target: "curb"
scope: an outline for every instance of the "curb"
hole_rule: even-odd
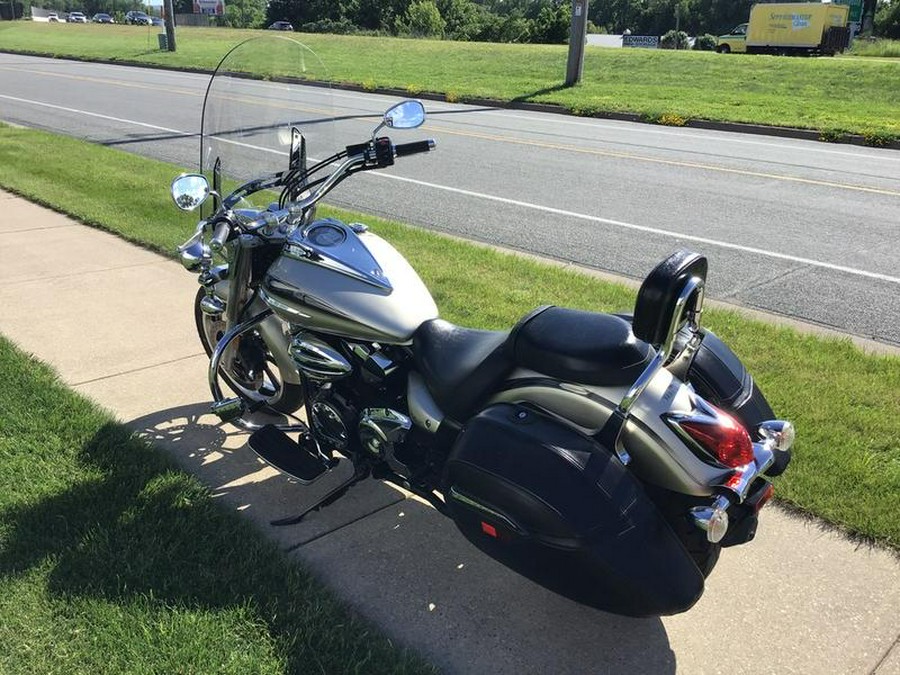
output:
[[[681,125],[660,125],[637,113],[604,112],[600,111],[580,114],[558,104],[538,103],[516,100],[509,101],[476,97],[462,97],[454,101],[448,101],[445,92],[413,92],[400,88],[380,87],[368,88],[352,82],[325,82],[289,77],[274,77],[270,80],[282,83],[331,88],[341,90],[404,97],[414,96],[421,99],[505,109],[522,110],[589,118],[606,119],[662,126],[681,127],[817,141],[834,144],[845,144],[882,149],[900,150],[900,138],[878,145],[868,143],[864,135],[848,133],[832,138],[819,130],[700,119],[688,119]],[[65,55],[23,50],[11,50],[0,48],[2,54],[22,55],[92,63],[209,75],[215,71],[208,69],[183,66],[172,66],[127,60],[110,60],[71,55]],[[251,74],[247,74],[247,79],[259,79]]]

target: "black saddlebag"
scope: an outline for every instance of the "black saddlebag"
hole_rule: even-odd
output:
[[[533,408],[511,404],[495,404],[470,420],[456,441],[448,460],[444,486],[445,496],[456,524],[471,542],[492,557],[539,584],[579,602],[611,612],[636,616],[669,615],[687,610],[699,599],[704,587],[703,575],[643,490],[641,484],[613,454],[583,434]]]

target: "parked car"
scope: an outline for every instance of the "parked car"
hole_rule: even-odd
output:
[[[68,14],[66,21],[72,23],[87,23],[88,21],[86,16],[81,12],[77,11],[73,11]]]
[[[164,20],[160,17],[155,17],[155,16],[150,18],[153,26],[164,26]]]
[[[99,23],[105,23],[110,24],[115,23],[114,19],[108,14],[104,13],[96,13],[92,18],[92,22]]]
[[[50,22],[59,22],[59,17],[57,13],[55,12],[50,12],[47,17],[47,21]]]
[[[139,11],[129,11],[125,16],[125,23],[135,25],[152,25],[152,20],[150,16],[143,12]]]
[[[276,21],[267,28],[270,30],[293,31],[294,29],[291,23],[284,21]]]

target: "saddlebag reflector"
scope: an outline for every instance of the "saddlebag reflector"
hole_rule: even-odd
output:
[[[689,609],[702,594],[704,582],[702,574],[632,474],[610,452],[576,430],[531,407],[503,403],[490,406],[469,421],[455,443],[447,463],[444,492],[456,524],[472,543],[510,568],[559,594],[607,611],[637,616],[674,614]]]

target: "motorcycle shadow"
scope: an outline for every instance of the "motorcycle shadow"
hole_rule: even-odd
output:
[[[182,468],[196,476],[211,490],[215,498],[224,500],[228,505],[268,530],[284,549],[296,547],[405,498],[401,492],[377,481],[365,481],[349,490],[343,497],[327,507],[307,517],[299,526],[270,528],[271,521],[292,517],[304,511],[351,474],[353,469],[349,462],[343,461],[328,475],[312,485],[303,485],[279,472],[261,460],[247,444],[249,434],[210,415],[208,403],[198,403],[157,411],[127,423],[139,436],[169,452]],[[284,423],[288,419],[270,416],[254,420],[259,422]]]
[[[249,517],[282,547],[325,580],[332,590],[361,614],[380,625],[391,638],[426,655],[436,665],[447,672],[540,673],[640,672],[672,673],[676,662],[660,619],[631,619],[588,608],[541,588],[479,552],[449,521],[423,502],[377,480],[364,480],[335,502],[291,527],[272,527],[269,521],[298,513],[349,472],[349,465],[310,487],[299,484],[264,464],[246,445],[247,435],[209,415],[206,403],[161,410],[128,423],[142,437],[169,451],[181,466],[198,477],[223,503]]]

